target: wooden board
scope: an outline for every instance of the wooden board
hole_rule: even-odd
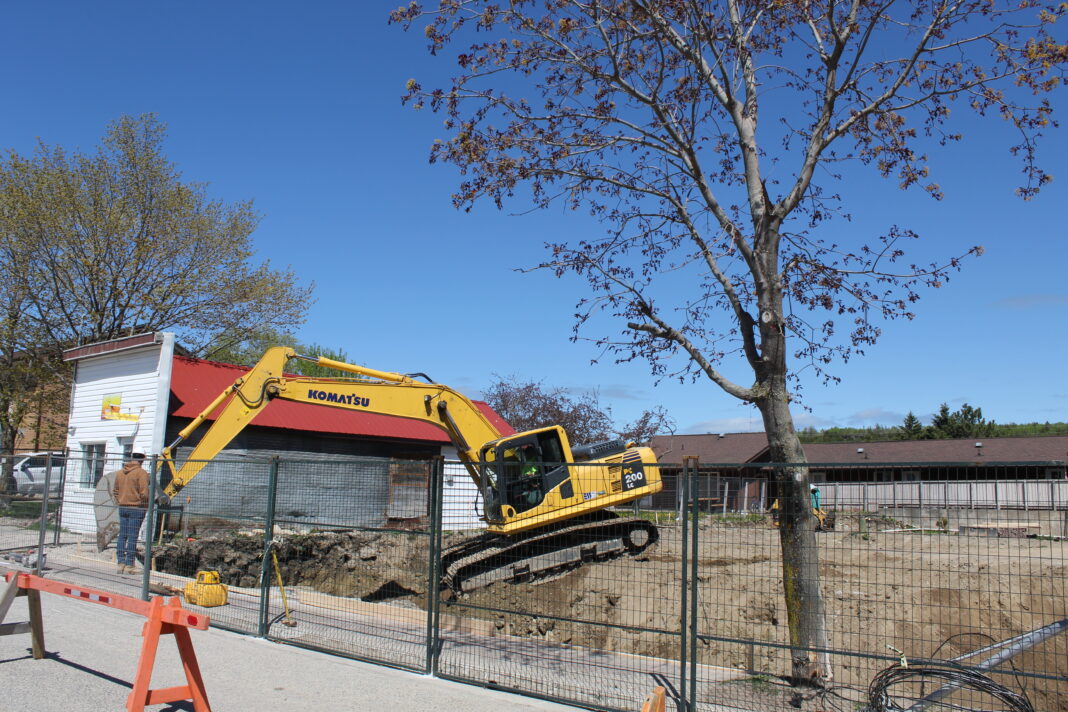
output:
[[[97,523],[97,533],[96,538],[98,551],[103,551],[119,534],[119,509],[112,495],[112,487],[115,471],[103,475],[97,484],[94,494],[94,511]]]

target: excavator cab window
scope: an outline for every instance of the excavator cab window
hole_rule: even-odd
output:
[[[504,492],[506,503],[513,507],[517,513],[536,507],[544,499],[543,480],[543,469],[541,451],[536,442],[528,441],[513,442],[508,445],[498,449],[502,466],[502,478],[505,484]]]
[[[495,460],[500,464],[500,481],[498,490],[502,496],[502,503],[510,505],[518,514],[541,504],[547,493],[568,477],[563,447],[556,429],[548,429],[522,435],[497,444]]]
[[[502,522],[501,509],[502,500],[500,494],[498,471],[500,467],[496,461],[496,450],[491,447],[485,447],[481,449],[479,466],[484,505],[484,514],[489,522]]]

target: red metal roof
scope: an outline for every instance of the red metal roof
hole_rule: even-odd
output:
[[[393,416],[323,407],[290,401],[274,400],[256,417],[252,425],[311,432],[340,434],[376,438],[392,438],[442,443],[450,443],[448,435],[442,430],[426,422]],[[174,356],[171,380],[171,416],[194,418],[239,377],[251,369],[244,367],[179,356]],[[511,434],[515,432],[487,403],[473,401],[502,434]]]

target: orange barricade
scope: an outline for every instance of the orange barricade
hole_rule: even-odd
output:
[[[665,712],[666,706],[666,689],[662,686],[658,686],[648,695],[641,709],[641,712]]]
[[[128,712],[144,712],[145,706],[188,700],[193,702],[195,712],[211,712],[188,628],[207,630],[210,621],[208,616],[183,609],[178,598],[174,596],[165,602],[162,597],[153,597],[148,601],[71,584],[24,573],[7,573],[4,578],[8,583],[7,589],[0,593],[0,634],[30,631],[34,633],[34,657],[43,657],[43,628],[39,604],[32,605],[39,592],[51,593],[110,607],[144,616],[148,619],[141,633],[144,639],[132,690],[125,705]],[[153,690],[149,688],[160,635],[174,635],[187,681],[186,685]],[[12,598],[24,594],[30,596],[31,624],[2,624]],[[37,655],[38,642],[41,649],[41,656]]]

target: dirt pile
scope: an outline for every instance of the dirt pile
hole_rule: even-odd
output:
[[[404,597],[424,597],[427,589],[429,551],[427,537],[408,533],[347,531],[293,535],[276,541],[272,546],[285,585],[301,585],[329,594],[375,601]],[[170,543],[154,551],[157,570],[192,578],[198,570],[217,570],[224,584],[251,588],[259,586],[263,569],[263,542],[262,537],[230,534]],[[269,557],[267,573],[272,583],[276,579],[272,561]]]

